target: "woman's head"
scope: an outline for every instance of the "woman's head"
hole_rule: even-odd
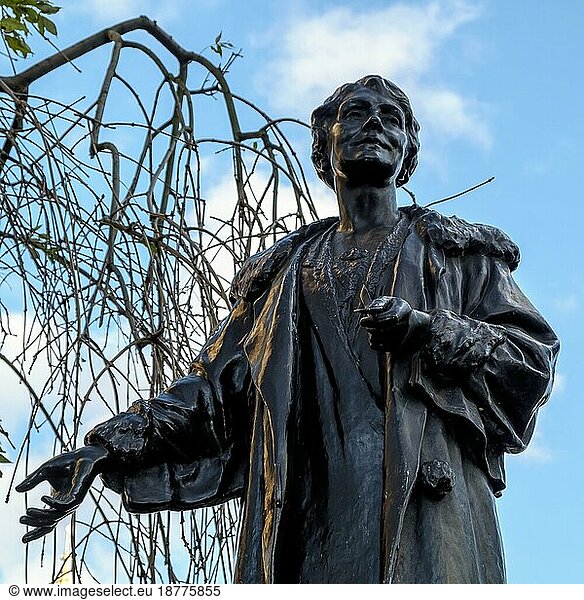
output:
[[[313,140],[312,147],[312,160],[318,175],[329,187],[334,188],[334,175],[331,163],[331,152],[330,139],[331,129],[337,119],[339,107],[347,97],[362,88],[369,88],[387,97],[399,105],[405,116],[405,124],[404,129],[408,142],[405,156],[402,168],[396,180],[396,186],[402,186],[407,182],[417,166],[419,149],[420,145],[418,135],[420,127],[414,115],[408,98],[402,90],[390,81],[379,76],[371,75],[362,78],[354,83],[348,83],[341,86],[317,108],[312,113],[311,124]]]

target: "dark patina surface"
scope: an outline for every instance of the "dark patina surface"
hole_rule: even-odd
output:
[[[419,128],[405,94],[391,82],[372,75],[341,87],[313,113],[313,160],[319,175],[337,194],[340,217],[306,225],[247,262],[232,285],[230,314],[207,343],[189,373],[153,400],[143,401],[90,431],[83,448],[47,461],[17,488],[24,492],[46,479],[58,493],[44,499],[49,508],[30,509],[21,521],[33,527],[25,542],[44,535],[80,504],[97,473],[123,497],[128,510],[137,512],[203,507],[241,496],[245,504],[236,575],[238,582],[377,583],[504,583],[505,569],[494,500],[505,487],[503,453],[523,451],[532,436],[537,411],[549,395],[558,343],[553,332],[516,285],[511,274],[519,262],[519,250],[505,234],[490,226],[475,225],[416,206],[398,210],[395,189],[407,182],[417,163]]]

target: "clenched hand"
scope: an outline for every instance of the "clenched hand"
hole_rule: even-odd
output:
[[[383,296],[373,300],[369,306],[358,310],[365,315],[360,321],[360,325],[366,329],[369,336],[369,344],[373,350],[384,351],[388,352],[397,350],[407,342],[418,341],[426,331],[430,322],[430,317],[427,313],[412,309],[409,303],[401,298],[388,296]]]

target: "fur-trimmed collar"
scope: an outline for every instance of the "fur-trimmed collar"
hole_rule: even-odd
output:
[[[250,257],[244,264],[232,282],[229,296],[232,303],[239,298],[249,301],[253,301],[261,296],[284,263],[302,243],[332,227],[339,219],[334,217],[307,224],[277,241],[274,245],[259,253]]]
[[[504,260],[513,271],[518,265],[520,258],[519,249],[504,232],[492,226],[469,223],[455,216],[447,217],[433,210],[413,205],[399,209],[412,220],[412,226],[423,239],[440,248],[448,255],[480,254]],[[304,226],[282,238],[269,248],[249,258],[233,281],[230,292],[230,298],[232,302],[239,298],[248,301],[254,301],[265,291],[279,270],[301,244],[322,233],[338,222],[338,218],[328,218]]]
[[[409,215],[420,236],[436,246],[442,248],[447,255],[479,254],[501,259],[508,263],[511,270],[515,270],[519,264],[520,258],[519,248],[504,232],[492,226],[480,224],[472,224],[455,216],[447,217],[433,210],[418,206],[411,206],[400,209],[405,213]]]

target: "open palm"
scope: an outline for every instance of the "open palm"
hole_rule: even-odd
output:
[[[107,457],[107,450],[98,446],[86,446],[79,449],[59,455],[44,463],[15,488],[20,492],[26,492],[36,487],[40,482],[47,481],[55,491],[52,496],[45,495],[40,499],[49,507],[41,509],[32,507],[27,510],[26,514],[20,518],[20,522],[33,528],[24,535],[22,539],[25,544],[45,535],[54,529],[59,520],[73,512],[81,503],[89,490],[94,479],[102,470],[103,462]]]

